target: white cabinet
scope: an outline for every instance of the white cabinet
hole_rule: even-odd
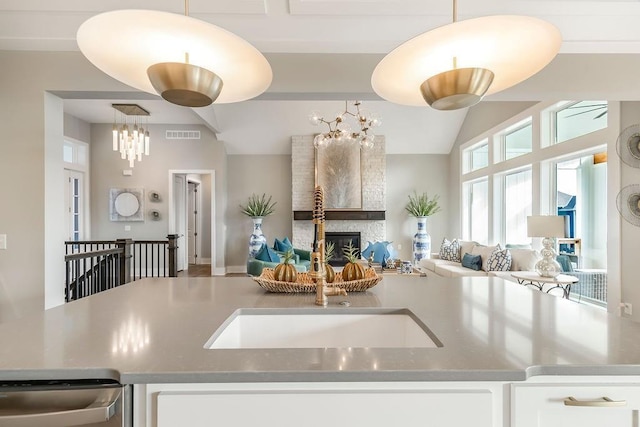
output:
[[[502,386],[476,383],[453,383],[354,383],[216,384],[165,384],[138,386],[136,427],[210,426],[219,425],[274,427],[327,427],[352,427],[356,426],[383,427],[398,425],[407,426],[451,426],[498,427],[503,426],[502,407]]]
[[[640,425],[638,409],[640,411],[640,384],[587,383],[571,384],[529,384],[524,383],[512,385],[511,400],[511,427],[566,427],[570,426],[593,427],[636,427]]]

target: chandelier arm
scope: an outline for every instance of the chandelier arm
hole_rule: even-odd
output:
[[[457,7],[457,0],[453,0],[453,23],[457,22],[457,14],[458,16]]]

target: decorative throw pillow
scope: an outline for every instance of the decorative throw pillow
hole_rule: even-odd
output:
[[[479,271],[482,267],[482,260],[480,255],[472,255],[466,252],[462,258],[462,266],[474,270]]]
[[[471,254],[474,246],[478,244],[477,242],[473,241],[468,241],[458,240],[460,247],[460,256],[461,260],[463,256],[466,252],[467,253]]]
[[[532,249],[516,249],[508,248],[510,251],[512,259],[511,270],[514,271],[535,271],[535,265],[540,258],[539,253]]]
[[[488,271],[488,260],[492,252],[496,249],[500,249],[500,245],[494,246],[475,245],[472,250],[471,255],[480,255],[482,260],[482,270]]]
[[[263,244],[261,248],[255,256],[255,259],[267,262],[280,262],[280,259],[276,252],[270,248],[265,244]]]
[[[293,248],[292,244],[288,238],[289,237],[285,237],[282,241],[276,238],[274,241],[274,244],[273,249],[280,252],[285,252],[288,250]]]
[[[460,262],[460,246],[458,240],[454,238],[451,242],[445,238],[442,242],[440,249],[439,255],[441,260],[447,260],[456,262]]]
[[[390,258],[390,253],[388,249],[390,242],[386,241],[373,242],[369,241],[367,243],[367,247],[361,252],[361,256],[365,259],[369,259],[372,251],[373,253],[373,262],[382,264],[385,261]]]
[[[498,245],[494,251],[490,255],[487,263],[488,271],[509,271],[511,266],[512,258],[509,249],[502,250]]]

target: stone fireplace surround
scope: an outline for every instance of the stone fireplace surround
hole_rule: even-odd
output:
[[[361,232],[361,250],[365,248],[368,241],[377,241],[386,240],[386,224],[383,213],[386,209],[386,159],[385,140],[383,136],[376,136],[374,148],[361,151],[361,166],[363,205],[362,210],[338,211],[326,211],[325,232]],[[315,152],[313,144],[313,136],[292,136],[292,208],[294,212],[292,224],[292,242],[295,248],[311,249],[314,236],[314,228],[308,214],[313,208],[313,200],[315,160]]]

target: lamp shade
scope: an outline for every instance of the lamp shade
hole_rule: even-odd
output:
[[[186,63],[210,71],[220,78],[222,86],[215,102],[220,103],[238,102],[252,98],[264,92],[272,82],[272,70],[267,60],[254,46],[232,33],[209,23],[183,15],[151,10],[119,10],[96,15],[84,22],[77,32],[78,46],[87,59],[104,72],[115,79],[144,92],[157,93],[147,73],[149,68],[157,64],[170,63]],[[192,90],[182,87],[178,90]]]
[[[527,233],[528,237],[565,237],[565,219],[568,217],[562,216],[527,216]]]
[[[420,89],[422,84],[431,77],[455,69],[479,68],[491,71],[495,75],[484,95],[495,93],[521,82],[543,69],[558,53],[562,41],[560,31],[550,23],[533,17],[512,15],[497,15],[458,21],[421,34],[399,46],[382,59],[373,72],[371,82],[374,91],[383,98],[394,103],[417,106],[424,105],[425,99]]]

